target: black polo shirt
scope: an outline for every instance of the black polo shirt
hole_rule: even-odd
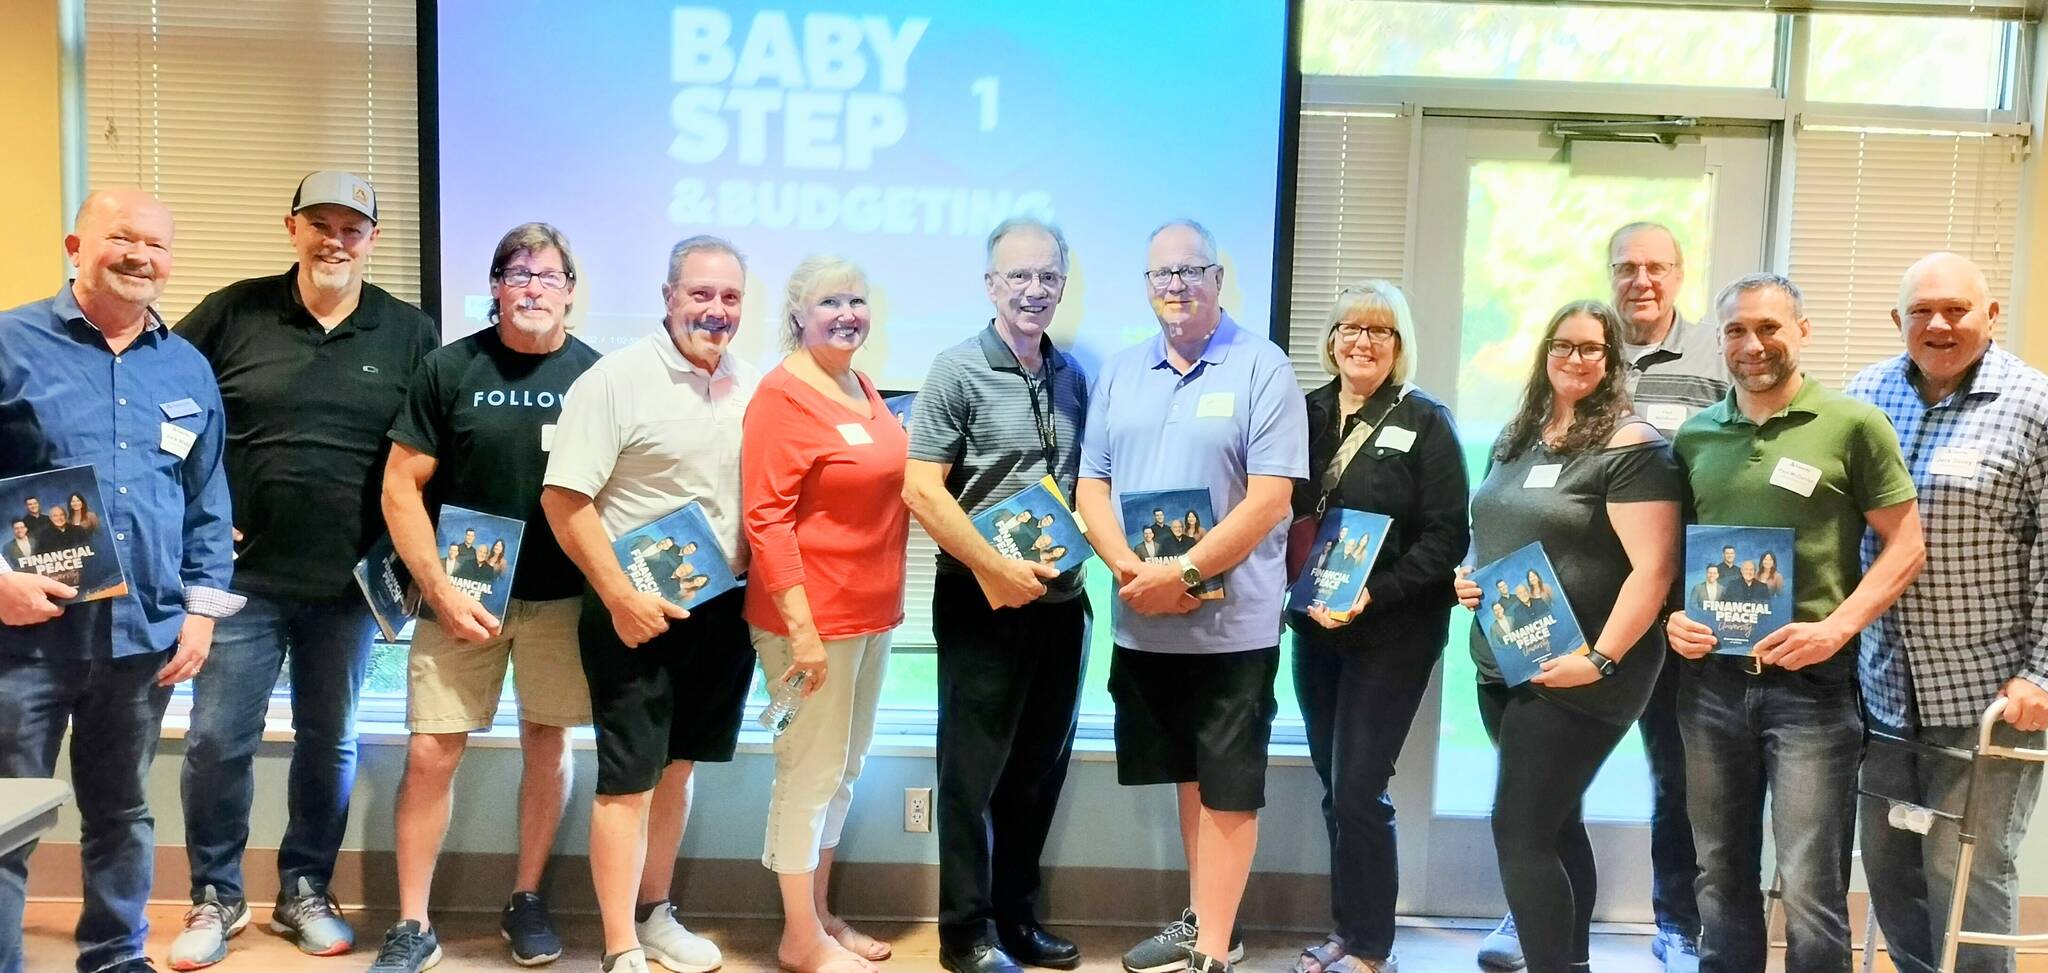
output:
[[[379,499],[387,433],[405,400],[409,382],[420,361],[439,344],[439,327],[422,311],[365,282],[357,310],[330,331],[322,328],[299,299],[296,264],[283,275],[236,282],[210,295],[186,316],[176,331],[200,350],[214,367],[227,413],[228,437],[225,460],[236,526],[243,534],[233,577],[234,590],[278,598],[329,599],[356,597],[350,570],[369,545],[385,531]]]

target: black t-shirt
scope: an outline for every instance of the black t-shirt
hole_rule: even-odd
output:
[[[581,590],[582,576],[560,547],[541,512],[540,501],[548,455],[543,442],[560,415],[563,398],[570,385],[602,356],[571,335],[557,351],[544,355],[523,354],[507,348],[494,329],[485,329],[433,352],[422,364],[405,405],[389,433],[390,439],[436,458],[437,468],[425,491],[430,514],[444,503],[522,520],[526,524],[513,574],[513,596],[523,600],[550,600],[577,596]]]
[[[236,528],[243,532],[232,582],[234,589],[266,596],[323,600],[360,597],[350,574],[355,564],[384,530],[380,501],[386,432],[406,397],[407,384],[420,361],[439,344],[439,329],[425,313],[371,284],[364,284],[357,309],[333,330],[323,329],[303,305],[296,285],[297,265],[282,275],[241,281],[210,294],[181,321],[176,332],[196,347],[214,368],[226,410],[228,438],[224,458]]]

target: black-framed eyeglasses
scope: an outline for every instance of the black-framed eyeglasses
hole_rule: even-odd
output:
[[[1553,339],[1547,343],[1546,352],[1551,359],[1567,359],[1576,353],[1581,360],[1591,363],[1604,360],[1609,347],[1603,342],[1576,342],[1560,339]]]
[[[1067,277],[1062,273],[1050,271],[1013,270],[1005,273],[997,274],[997,278],[1006,282],[1010,287],[1021,290],[1035,282],[1048,289],[1059,289]]]
[[[1168,286],[1176,276],[1186,285],[1192,286],[1202,283],[1209,271],[1221,266],[1220,264],[1206,264],[1202,265],[1152,269],[1145,272],[1145,277],[1154,288],[1163,288]]]
[[[552,290],[564,290],[576,280],[574,272],[552,271],[535,272],[524,268],[507,268],[499,271],[496,276],[501,283],[513,287],[524,287],[530,282],[538,280],[544,288]]]
[[[1399,336],[1396,328],[1378,325],[1365,326],[1352,324],[1339,324],[1335,330],[1340,339],[1354,342],[1362,335],[1376,344],[1384,345],[1392,342]]]

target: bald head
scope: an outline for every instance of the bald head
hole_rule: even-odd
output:
[[[73,291],[89,318],[104,329],[140,322],[147,308],[159,300],[172,270],[173,221],[169,210],[156,197],[136,189],[112,189],[90,193],[78,211],[73,232],[65,238],[66,251],[79,272]]]
[[[1898,304],[1891,314],[1901,333],[1908,355],[1919,371],[1923,397],[1935,403],[1954,391],[1990,347],[2000,307],[1990,298],[1987,279],[1977,264],[1956,253],[1936,252],[1917,260],[1902,277]]]

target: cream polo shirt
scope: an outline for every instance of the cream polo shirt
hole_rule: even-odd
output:
[[[740,455],[743,416],[760,380],[760,371],[728,351],[709,375],[686,360],[663,329],[605,356],[571,385],[555,432],[544,484],[569,489],[592,498],[609,536],[615,538],[669,514],[695,499],[702,505],[735,575],[746,571],[749,551],[740,533],[741,502]]]

